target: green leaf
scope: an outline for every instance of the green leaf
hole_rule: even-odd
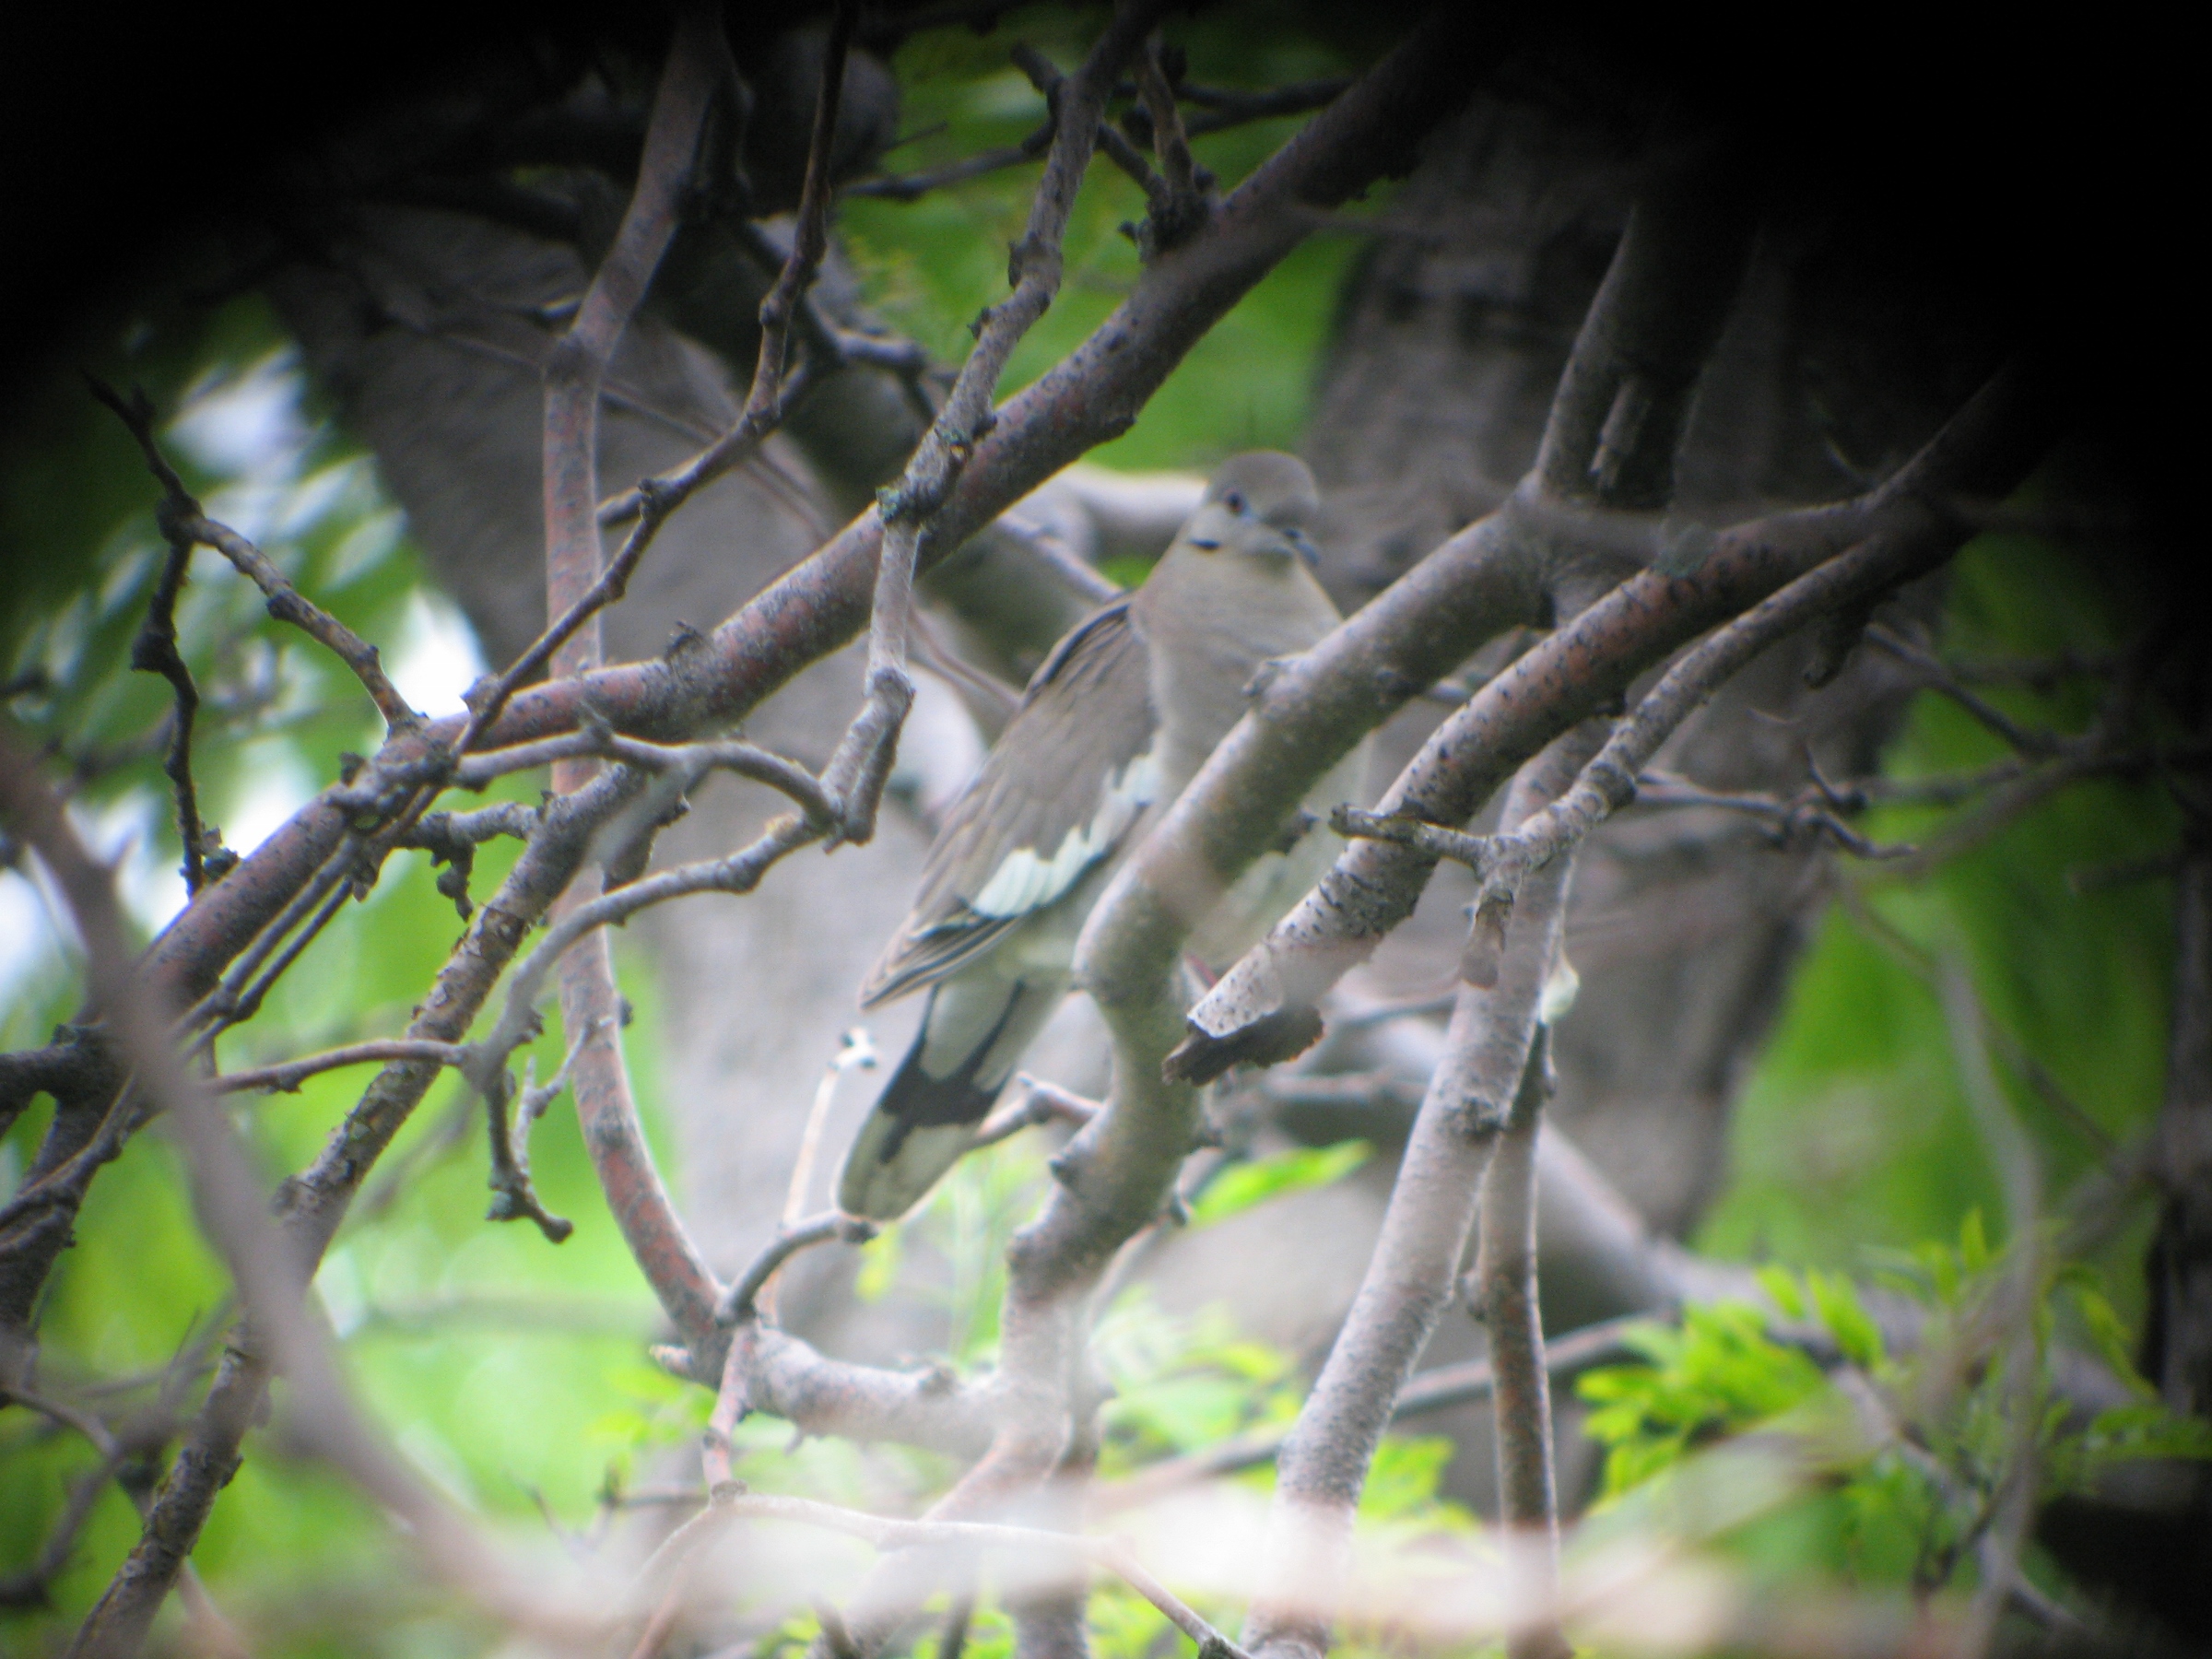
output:
[[[1971,1275],[1980,1273],[1987,1267],[1991,1259],[1981,1207],[1976,1206],[1968,1210],[1960,1228],[1960,1262],[1965,1272]]]
[[[1366,1141],[1351,1140],[1323,1148],[1298,1148],[1231,1167],[1213,1181],[1191,1209],[1190,1224],[1193,1229],[1211,1225],[1278,1195],[1334,1183],[1367,1160],[1373,1149]]]
[[[1455,1451],[1454,1441],[1445,1436],[1415,1436],[1386,1435],[1378,1446],[1358,1508],[1362,1522],[1435,1518],[1439,1511],[1438,1488]]]
[[[2144,1404],[2112,1408],[2098,1415],[2085,1432],[2085,1442],[2106,1462],[2165,1457],[2212,1461],[2212,1424],[2175,1414],[2161,1405]]]
[[[858,1271],[854,1282],[854,1293],[862,1301],[872,1304],[882,1300],[893,1287],[898,1277],[902,1259],[902,1229],[888,1228],[860,1249]]]
[[[1809,1310],[1797,1280],[1788,1270],[1778,1265],[1769,1265],[1759,1268],[1755,1274],[1758,1281],[1785,1318],[1803,1322],[1810,1317]]]
[[[2068,1285],[2088,1336],[2110,1370],[2134,1393],[2145,1401],[2156,1401],[2158,1392],[2136,1370],[2134,1355],[2134,1342],[2124,1322],[2098,1288],[2076,1279]]]
[[[1885,1356],[1879,1329],[1865,1311],[1849,1279],[1842,1275],[1813,1272],[1806,1275],[1806,1282],[1823,1324],[1834,1337],[1847,1360],[1867,1371],[1878,1366]]]

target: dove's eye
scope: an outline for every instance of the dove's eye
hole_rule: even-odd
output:
[[[1241,515],[1246,511],[1246,500],[1241,493],[1232,490],[1222,497],[1222,503],[1233,513]]]

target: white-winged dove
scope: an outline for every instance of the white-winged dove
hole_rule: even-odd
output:
[[[843,1210],[885,1220],[904,1215],[972,1145],[975,1130],[1068,987],[1074,948],[1088,912],[1118,860],[1183,787],[1245,710],[1255,677],[1266,663],[1306,651],[1341,620],[1311,569],[1315,553],[1306,533],[1319,508],[1313,478],[1295,456],[1265,451],[1230,459],[1140,590],[1095,612],[1055,645],[932,847],[917,901],[861,991],[864,1010],[925,987],[930,994],[919,1033],[846,1154],[837,1196]],[[1266,854],[1194,926],[1189,951],[1217,973],[1238,957],[1316,880],[1342,843],[1314,821],[1357,793],[1363,753],[1356,750],[1314,788],[1281,851]]]

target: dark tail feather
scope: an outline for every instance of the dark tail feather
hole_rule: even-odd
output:
[[[977,1084],[974,1074],[1005,1024],[1003,1018],[954,1074],[941,1079],[931,1077],[921,1064],[927,1027],[918,1031],[899,1069],[879,1096],[875,1111],[894,1120],[880,1156],[887,1161],[897,1157],[913,1130],[942,1126],[973,1126],[986,1116],[998,1090]]]
[[[1010,997],[1005,1013],[950,1076],[932,1077],[921,1063],[935,998],[898,1070],[887,1084],[848,1152],[839,1181],[838,1206],[849,1214],[881,1220],[896,1219],[912,1208],[972,1145],[972,1131],[987,1114],[999,1088],[978,1084],[977,1071],[1005,1029],[1019,999]]]

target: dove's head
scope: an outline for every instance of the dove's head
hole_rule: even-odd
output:
[[[1279,566],[1300,559],[1311,568],[1319,559],[1309,534],[1319,513],[1319,496],[1312,474],[1299,458],[1280,452],[1264,451],[1237,455],[1223,464],[1214,476],[1198,508],[1177,539],[1198,555],[1251,560]]]
[[[1147,645],[1153,704],[1162,725],[1162,785],[1178,791],[1249,705],[1251,688],[1269,663],[1304,653],[1337,624],[1339,615],[1311,568],[1317,556],[1306,533],[1320,511],[1315,482],[1302,463],[1289,454],[1261,451],[1233,457],[1219,467],[1200,503],[1133,600],[1132,618]]]

